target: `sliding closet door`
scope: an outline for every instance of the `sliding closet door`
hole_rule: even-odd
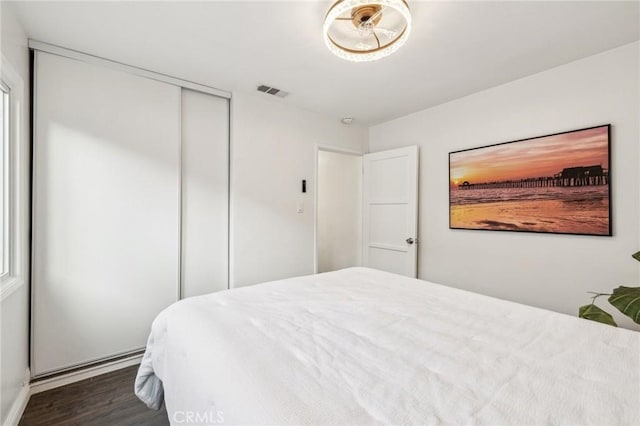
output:
[[[229,164],[229,107],[227,99],[189,90],[183,89],[182,94],[182,296],[187,297],[209,293],[228,288],[228,188]]]
[[[179,272],[179,206],[180,88],[167,84],[98,66],[37,51],[35,74],[35,118],[33,233],[32,372],[36,376],[143,348],[153,319],[162,309],[177,299]]]

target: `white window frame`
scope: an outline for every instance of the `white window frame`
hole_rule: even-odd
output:
[[[0,278],[0,301],[4,300],[24,284],[27,268],[24,250],[26,242],[26,218],[27,208],[26,201],[27,195],[28,165],[26,161],[26,152],[28,145],[26,140],[24,111],[25,85],[22,79],[2,54],[0,65],[0,80],[9,92],[8,113],[9,120],[7,147],[3,144],[5,164],[5,196],[1,206],[5,209],[5,223],[0,225],[5,227],[4,237],[6,245],[4,250],[7,270]]]
[[[10,233],[9,229],[11,218],[11,212],[9,211],[10,199],[10,191],[12,180],[10,158],[12,151],[10,134],[12,126],[11,121],[12,116],[10,107],[11,97],[11,88],[0,79],[0,101],[2,104],[2,122],[3,122],[0,148],[2,151],[2,176],[0,192],[0,208],[2,211],[0,218],[1,235],[0,240],[2,247],[2,254],[0,257],[0,280],[6,280],[11,274],[11,258],[12,260],[11,251]]]

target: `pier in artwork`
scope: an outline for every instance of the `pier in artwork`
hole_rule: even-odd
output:
[[[489,182],[473,183],[465,181],[457,187],[462,190],[487,189],[531,188],[554,187],[575,187],[605,185],[609,184],[609,171],[598,164],[591,166],[584,166],[564,168],[562,171],[551,176],[536,177],[513,180],[508,180]]]

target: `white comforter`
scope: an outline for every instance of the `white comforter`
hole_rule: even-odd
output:
[[[442,424],[531,425],[535,424],[608,425],[640,424],[640,333],[598,324],[565,315],[366,268],[351,268],[342,271],[289,279],[184,300],[167,308],[156,318],[136,384],[137,394],[150,405],[160,402],[164,385],[166,407],[172,424],[196,423],[215,424]]]

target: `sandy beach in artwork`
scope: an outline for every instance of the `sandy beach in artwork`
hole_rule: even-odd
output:
[[[589,197],[585,197],[585,190],[579,190],[567,195],[565,199],[537,199],[504,201],[483,203],[451,205],[451,226],[455,228],[474,229],[484,229],[543,232],[608,235],[609,231],[609,202],[602,189],[600,197],[591,193]]]

